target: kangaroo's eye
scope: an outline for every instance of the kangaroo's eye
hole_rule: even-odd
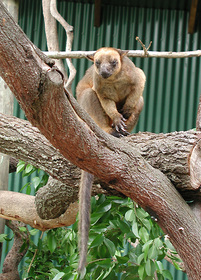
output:
[[[115,59],[116,60],[113,60],[109,63],[113,66],[116,66],[118,63],[119,62]]]
[[[100,60],[96,60],[95,63],[96,67],[99,67],[101,63]]]

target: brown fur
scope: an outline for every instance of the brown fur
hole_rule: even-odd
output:
[[[80,104],[103,130],[117,137],[123,136],[128,134],[128,131],[131,132],[137,122],[144,103],[142,95],[145,82],[145,77],[144,72],[133,64],[130,59],[125,56],[128,53],[112,48],[101,48],[93,56],[87,57],[94,61],[94,65],[87,70],[85,75],[76,88],[77,99]],[[89,173],[82,171],[81,177],[79,199],[79,236],[79,246],[80,256],[78,268],[81,279],[84,277],[87,251],[88,234],[90,226],[90,205],[91,189],[93,181],[93,176]]]
[[[127,131],[131,132],[137,122],[144,103],[142,94],[144,89],[145,81],[145,76],[143,71],[135,66],[133,62],[126,56],[127,52],[110,48],[100,48],[93,56],[87,57],[95,62],[87,71],[85,75],[78,84],[76,90],[77,99],[80,104],[89,114],[100,127],[105,131],[116,136],[127,135]]]

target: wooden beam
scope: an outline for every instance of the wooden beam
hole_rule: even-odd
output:
[[[94,26],[96,27],[100,27],[101,23],[101,0],[95,0],[94,11]]]
[[[198,0],[192,0],[191,5],[190,13],[189,18],[188,28],[188,32],[189,34],[193,34],[195,29],[195,21],[196,17],[197,9]]]

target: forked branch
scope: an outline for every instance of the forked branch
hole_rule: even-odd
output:
[[[50,6],[50,10],[53,17],[62,25],[65,30],[67,38],[66,45],[66,51],[70,51],[72,50],[73,36],[73,26],[69,25],[66,21],[59,13],[57,9],[56,0],[51,0]],[[71,86],[76,74],[76,70],[70,58],[67,58],[66,60],[70,73],[68,81],[65,84],[65,88],[70,91],[71,91]]]

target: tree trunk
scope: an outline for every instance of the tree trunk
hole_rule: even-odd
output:
[[[7,255],[4,262],[2,272],[3,272],[0,276],[0,280],[20,280],[20,276],[18,270],[18,266],[20,262],[26,253],[29,245],[29,234],[28,229],[24,232],[20,231],[20,227],[26,227],[26,225],[17,221],[7,221],[6,225],[13,231],[14,235],[14,241],[11,249]]]
[[[13,106],[14,98],[12,93],[9,88],[6,84],[4,80],[0,77],[0,113],[4,113],[10,115],[14,114],[13,113]],[[0,184],[0,190],[7,190],[8,188],[8,179],[9,171],[8,173],[9,167],[9,158],[8,156],[4,154],[0,154],[0,179],[1,177]],[[18,21],[18,15],[19,1],[7,0],[3,0],[3,3],[14,18],[17,23]],[[4,233],[5,220],[1,219],[0,219],[0,234]],[[2,244],[1,242],[0,245],[0,261],[1,263]]]
[[[105,182],[112,185],[115,189],[134,200],[153,216],[157,219],[158,223],[162,228],[170,237],[172,242],[185,264],[187,274],[190,279],[200,279],[201,271],[201,251],[200,247],[201,241],[201,227],[189,207],[178,193],[168,178],[159,170],[152,167],[140,154],[138,150],[127,143],[122,144],[122,140],[113,137],[102,132],[84,113],[68,93],[64,91],[63,84],[63,79],[61,73],[53,67],[51,61],[46,59],[42,53],[32,44],[9,16],[0,1],[0,16],[3,20],[0,23],[0,73],[11,89],[20,103],[27,117],[32,124],[38,127],[44,136],[59,150],[62,155],[81,168],[95,175]],[[84,119],[86,122],[79,121]]]

